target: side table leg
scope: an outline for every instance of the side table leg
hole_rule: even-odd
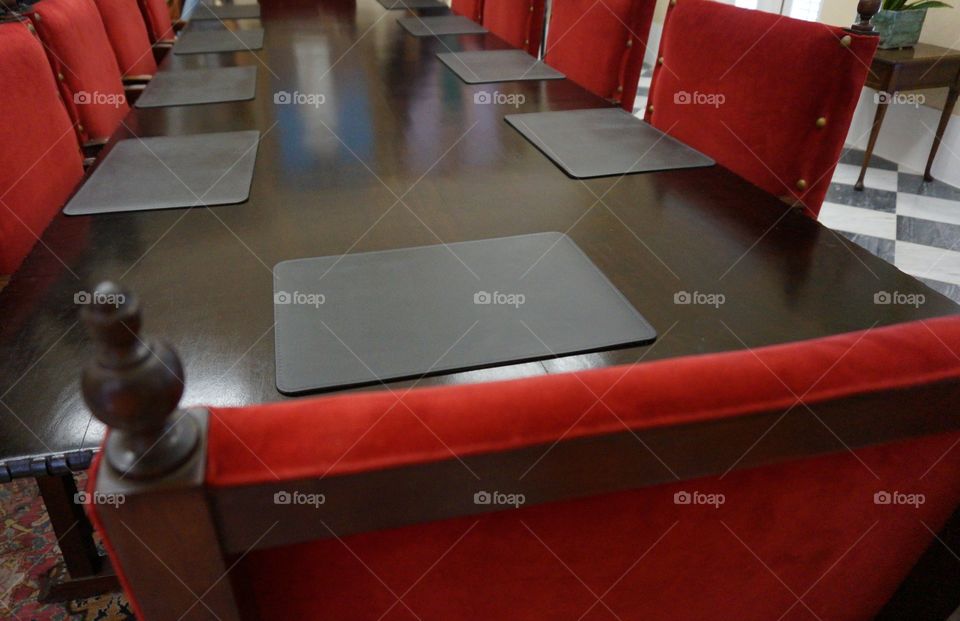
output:
[[[883,93],[887,96],[882,97],[877,109],[873,125],[869,139],[864,160],[858,180],[855,185],[855,190],[862,191],[864,188],[864,181],[867,169],[872,158],[873,153],[888,107],[888,102],[891,98],[890,93]]]
[[[928,182],[933,181],[932,171],[932,167],[942,141],[942,140],[960,94],[960,87],[952,87],[949,92],[935,137],[924,174],[924,180]]]

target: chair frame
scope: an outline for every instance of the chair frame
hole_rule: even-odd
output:
[[[123,293],[123,305],[86,306],[81,313],[97,347],[97,358],[84,367],[83,396],[95,415],[111,427],[107,442],[94,467],[95,493],[121,495],[125,501],[112,509],[91,512],[98,527],[104,530],[122,565],[121,582],[137,595],[136,605],[145,620],[165,618],[163,610],[188,610],[183,619],[251,620],[253,608],[224,576],[249,551],[496,511],[502,508],[476,504],[462,491],[477,486],[474,471],[489,485],[524,493],[527,506],[675,482],[653,453],[668,461],[681,481],[726,473],[752,439],[766,433],[765,440],[736,465],[737,470],[960,430],[960,419],[938,404],[960,402],[960,380],[943,381],[918,387],[857,395],[818,405],[818,417],[783,417],[779,409],[729,419],[676,425],[556,442],[534,472],[526,472],[531,462],[545,454],[542,445],[462,458],[469,470],[456,459],[342,476],[221,488],[204,485],[209,411],[177,407],[183,391],[181,363],[171,348],[141,336],[138,298],[110,282],[96,288],[102,300],[112,293]],[[949,548],[960,549],[960,509],[951,518],[877,618],[947,619],[960,605],[960,565]],[[339,502],[319,507],[275,504],[274,495],[293,486],[301,493],[335,495]],[[421,499],[411,507],[407,491],[414,486]],[[651,451],[639,450],[637,436]],[[828,427],[847,441],[841,444]]]

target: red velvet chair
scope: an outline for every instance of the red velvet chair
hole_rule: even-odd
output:
[[[545,0],[483,0],[483,25],[494,34],[513,46],[524,50],[534,56],[539,56],[545,13]]]
[[[741,9],[706,0],[679,0],[668,7],[657,67],[651,85],[647,121],[715,159],[720,164],[767,191],[802,207],[812,217],[817,217],[837,163],[877,45],[877,38],[849,34],[841,29],[752,10]]]
[[[545,56],[546,63],[564,73],[567,77],[595,94],[617,103],[627,111],[632,112],[644,59],[651,22],[656,4],[654,0],[553,0]]]
[[[125,80],[137,79],[142,80],[151,78],[158,70],[153,50],[142,14],[136,0],[95,0],[98,9],[114,52],[122,75]]]
[[[960,566],[933,536],[938,529],[948,546],[957,539],[960,480],[960,426],[960,317],[931,320],[764,348],[502,382],[392,392],[384,390],[250,407],[174,410],[183,390],[181,365],[172,351],[149,340],[152,356],[137,355],[138,302],[127,292],[124,305],[85,306],[84,318],[98,345],[98,358],[84,372],[84,394],[96,415],[112,427],[103,454],[92,470],[90,507],[141,621],[176,619],[389,619],[528,620],[593,618],[695,620],[937,618],[917,611],[955,595]],[[930,554],[948,558],[938,577],[952,588],[922,580]],[[100,285],[101,294],[122,292],[116,285]]]
[[[99,12],[93,0],[42,0],[32,6],[29,15],[43,43],[60,85],[60,90],[76,122],[83,141],[105,142],[114,131],[129,110],[127,99],[118,63]]]
[[[175,38],[175,26],[171,18],[169,8],[164,0],[137,0],[148,30],[151,43],[169,45]]]
[[[11,21],[0,25],[0,109],[7,111],[7,118],[0,126],[0,275],[8,275],[14,272],[40,237],[46,227],[67,200],[83,175],[83,160],[76,131],[61,100],[42,45],[27,21]]]
[[[482,24],[483,16],[483,8],[484,0],[452,0],[451,10],[455,13],[463,16]]]

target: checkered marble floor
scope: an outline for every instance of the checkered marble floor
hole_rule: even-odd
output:
[[[853,189],[864,157],[864,151],[848,148],[841,157],[819,218],[822,223],[954,300],[960,303],[960,189],[939,181],[925,183],[921,175],[902,170],[896,163],[874,156],[866,176],[864,192]],[[651,68],[644,68],[633,113],[642,118],[652,75]]]

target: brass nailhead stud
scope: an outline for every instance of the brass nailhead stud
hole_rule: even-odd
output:
[[[677,2],[677,0],[670,0],[670,3],[669,3],[671,7],[676,6]]]
[[[840,41],[842,46],[846,47],[850,47],[852,44],[852,37],[849,35],[845,35]]]
[[[653,105],[649,105],[648,107],[648,111],[651,113],[655,112],[654,111],[654,107]]]
[[[664,57],[659,57],[657,62],[658,62],[659,65],[663,65],[664,63]]]
[[[617,87],[617,93],[622,93],[623,91],[624,90],[622,85],[621,85]]]
[[[77,126],[77,130],[79,133],[83,133],[84,131],[82,124],[78,124]]]
[[[65,77],[62,72],[58,72],[57,75],[58,80],[62,82],[63,81],[65,80]]]
[[[529,45],[530,42],[529,39],[527,39],[524,41],[524,45]]]
[[[631,47],[633,46],[633,42],[632,38],[628,38],[627,42],[626,43],[626,47],[630,48]]]
[[[531,3],[531,6],[529,8],[529,12],[534,12],[534,7]]]
[[[796,186],[798,190],[803,191],[807,189],[808,185],[806,180],[805,179],[801,179],[797,181]]]
[[[27,28],[31,33],[36,34],[36,31],[33,25],[33,24],[28,22],[27,24]]]
[[[816,123],[816,127],[821,129],[826,127],[827,125],[827,120],[825,117],[821,117],[817,119]]]

